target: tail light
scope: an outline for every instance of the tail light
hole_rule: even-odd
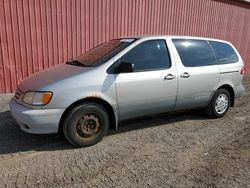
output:
[[[247,67],[243,66],[240,71],[240,74],[243,75],[246,73],[246,68]]]

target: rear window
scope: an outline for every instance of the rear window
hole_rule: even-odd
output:
[[[213,49],[216,57],[218,61],[219,64],[223,64],[236,63],[238,61],[238,57],[236,53],[233,48],[229,45],[225,43],[213,41],[209,41],[209,42]]]
[[[174,39],[172,40],[178,52],[184,66],[188,67],[192,67],[205,66],[213,65],[217,64],[217,61],[213,52],[208,42],[204,40],[188,39]]]

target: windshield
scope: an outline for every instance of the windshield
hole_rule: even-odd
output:
[[[131,39],[115,39],[97,46],[96,47],[74,59],[73,61],[78,62],[85,66],[96,66],[100,65],[104,63],[127,47],[135,41],[137,39],[133,39],[129,38]]]

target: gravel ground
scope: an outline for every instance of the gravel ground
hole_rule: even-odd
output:
[[[250,187],[250,119],[249,115],[250,103],[250,77],[246,77],[244,81],[247,90],[246,95],[237,101],[235,107],[230,109],[226,116],[221,119],[209,119],[199,111],[157,116],[123,122],[118,132],[111,132],[97,145],[87,148],[75,149],[59,136],[53,135],[32,135],[21,132],[11,116],[7,104],[12,94],[1,95],[0,104],[0,178],[1,182],[0,187],[120,187]]]

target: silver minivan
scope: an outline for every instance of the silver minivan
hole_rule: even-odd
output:
[[[144,36],[138,37],[118,38],[102,44],[72,60],[28,77],[19,84],[14,97],[10,100],[10,111],[22,130],[29,133],[40,134],[58,133],[62,131],[69,142],[76,146],[87,146],[95,144],[105,136],[109,128],[118,129],[118,122],[121,120],[154,114],[197,108],[203,108],[211,118],[219,118],[225,115],[230,106],[234,106],[235,100],[243,94],[245,89],[242,84],[242,80],[245,69],[241,56],[231,43],[215,39],[183,36]]]

